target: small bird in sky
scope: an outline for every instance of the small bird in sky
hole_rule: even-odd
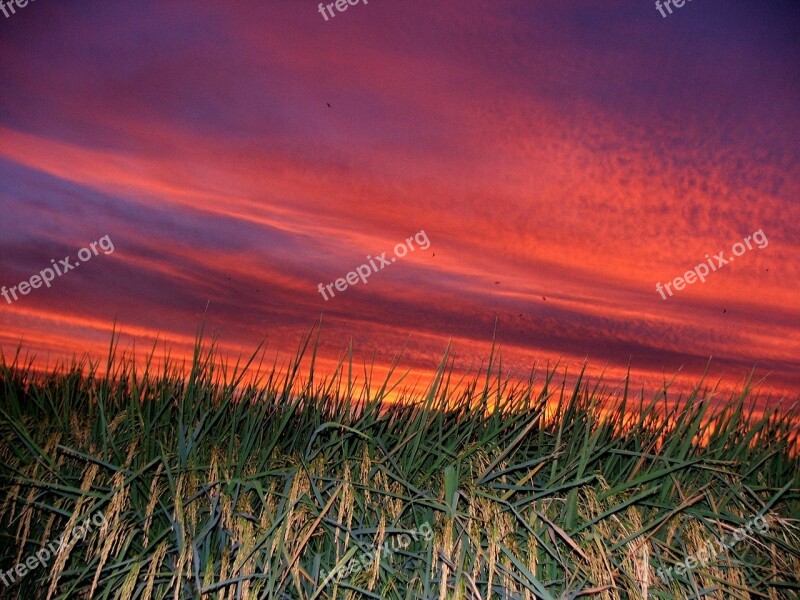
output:
[[[546,301],[546,297],[542,296],[542,300],[545,301]]]
[[[328,102],[326,102],[326,103],[329,108],[332,107],[330,103]]]

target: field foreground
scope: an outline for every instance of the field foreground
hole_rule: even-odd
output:
[[[312,374],[266,372],[258,384],[244,384],[244,367],[228,369],[216,363],[213,347],[202,349],[199,343],[189,377],[172,367],[156,373],[112,354],[105,377],[85,363],[41,376],[17,359],[0,363],[0,598],[248,598],[449,598],[797,598],[800,593],[800,462],[792,452],[798,435],[791,421],[776,415],[750,419],[747,389],[722,412],[709,414],[700,389],[675,405],[660,401],[630,406],[626,390],[615,398],[582,382],[567,390],[550,371],[524,385],[510,383],[492,368],[456,393],[444,359],[436,382],[411,405],[387,404],[388,383],[355,386],[348,374],[322,380]],[[619,410],[600,413],[598,405],[619,404]]]

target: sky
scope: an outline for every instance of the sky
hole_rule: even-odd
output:
[[[385,369],[399,351],[412,381],[426,383],[449,343],[456,370],[473,372],[486,362],[495,337],[506,370],[521,376],[549,364],[575,375],[585,363],[589,374],[617,387],[629,368],[635,388],[670,380],[691,387],[708,368],[707,380],[734,388],[752,371],[764,406],[797,399],[800,380],[800,136],[800,5],[790,1],[693,0],[663,17],[650,0],[362,1],[342,11],[299,0],[37,1],[0,20],[0,284],[18,296],[0,300],[0,350],[10,357],[20,344],[42,366],[76,355],[104,356],[115,322],[124,346],[146,349],[156,340],[178,357],[189,353],[200,322],[217,335],[222,354],[251,353],[262,340],[273,354],[290,356],[307,333],[320,324],[319,369],[330,370],[351,344],[355,362]],[[66,270],[42,286],[43,270],[60,265]],[[344,278],[363,265],[367,276],[353,285]]]

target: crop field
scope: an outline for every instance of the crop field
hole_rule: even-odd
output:
[[[747,387],[717,411],[710,410],[700,387],[684,398],[672,398],[666,389],[648,402],[627,389],[614,395],[580,377],[570,387],[556,370],[535,374],[526,382],[513,382],[501,373],[495,357],[469,382],[455,385],[446,355],[430,388],[398,405],[387,400],[392,383],[353,378],[354,365],[344,362],[338,376],[323,378],[299,367],[304,354],[313,358],[314,348],[302,345],[289,371],[263,370],[257,380],[246,379],[254,364],[223,365],[214,346],[198,340],[192,366],[143,367],[111,350],[107,365],[79,362],[39,374],[18,355],[2,359],[0,382],[0,598],[230,599],[285,598],[489,599],[634,598],[797,598],[800,590],[800,463],[796,457],[797,427],[785,416],[752,414],[752,396]]]

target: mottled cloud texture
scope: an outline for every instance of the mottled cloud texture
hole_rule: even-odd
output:
[[[106,234],[117,249],[11,305],[0,303],[0,346],[7,355],[23,340],[41,363],[84,352],[104,353],[114,319],[140,348],[159,338],[179,354],[189,348],[200,320],[218,332],[224,351],[250,350],[265,337],[271,351],[288,354],[322,315],[321,364],[328,369],[352,340],[357,359],[385,365],[405,345],[405,365],[424,381],[452,339],[457,368],[477,367],[487,355],[495,327],[506,366],[525,374],[535,362],[558,361],[575,373],[585,360],[614,385],[631,363],[636,382],[647,386],[673,376],[695,382],[713,356],[710,380],[737,384],[754,367],[765,397],[796,399],[800,374],[800,210],[798,206],[800,105],[799,8],[796,2],[697,1],[663,20],[650,2],[540,0],[403,2],[375,0],[324,22],[314,2],[282,1],[39,2],[0,25],[0,286],[15,284]],[[761,228],[770,242],[664,302],[655,291],[656,281],[666,282]],[[326,303],[316,289],[424,229],[432,243]]]

